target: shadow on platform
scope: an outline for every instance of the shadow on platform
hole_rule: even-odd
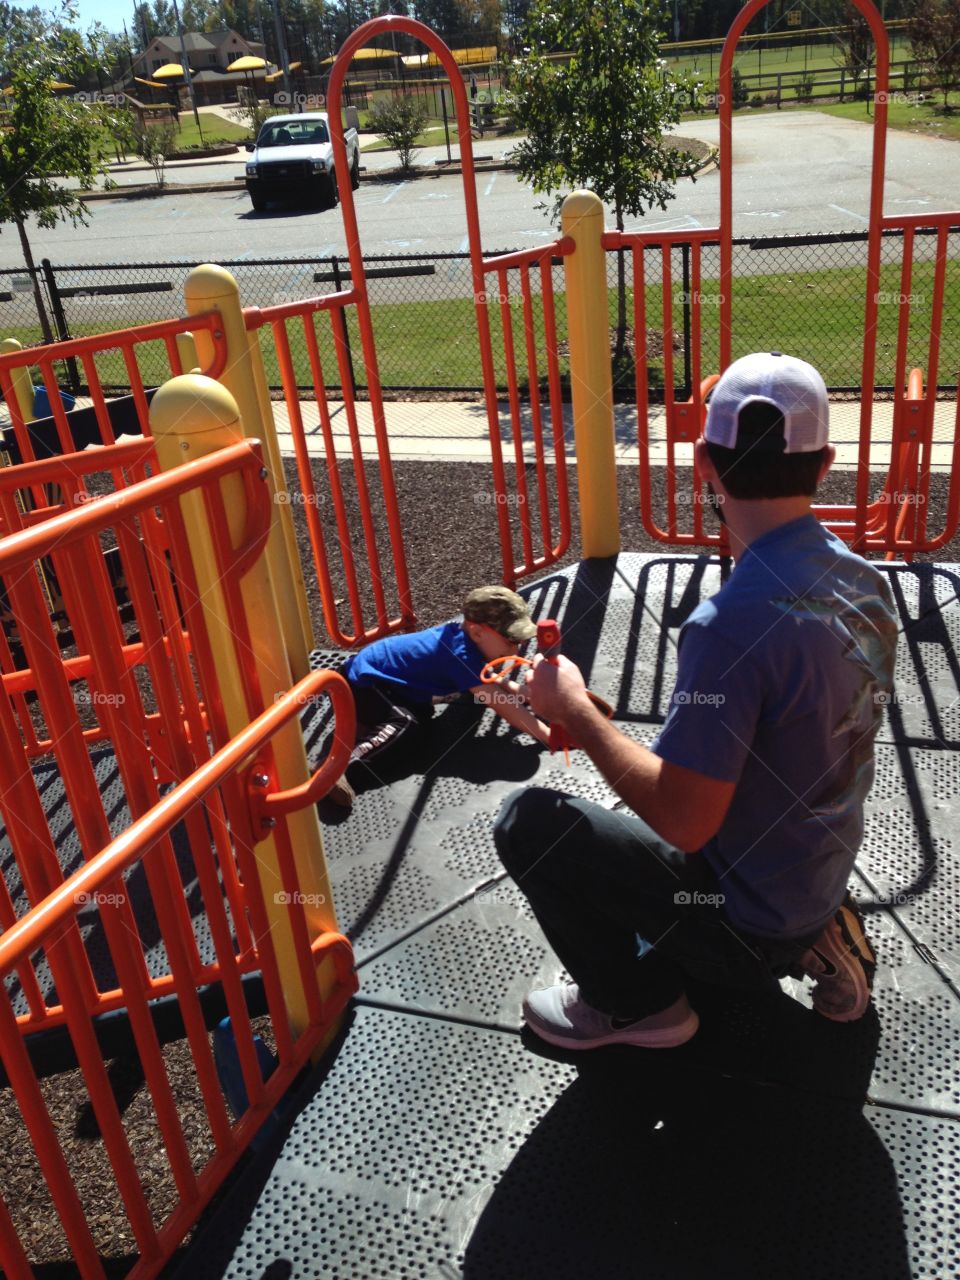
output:
[[[657,1059],[626,1049],[607,1051],[583,1063],[578,1079],[556,1100],[503,1173],[467,1244],[462,1273],[468,1280],[597,1277],[613,1280],[732,1276],[793,1278],[870,1276],[873,1280],[910,1280],[895,1169],[880,1139],[856,1103],[682,1069],[676,1053]]]

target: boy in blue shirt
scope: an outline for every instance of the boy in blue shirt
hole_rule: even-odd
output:
[[[581,745],[636,817],[533,787],[508,799],[495,833],[498,850],[574,982],[531,993],[523,1006],[526,1022],[541,1038],[564,1047],[587,1049],[614,1043],[670,1048],[696,1033],[699,1021],[685,994],[685,977],[740,986],[767,986],[786,973],[815,977],[813,1008],[832,1021],[856,1020],[868,1007],[875,961],[860,915],[845,889],[863,833],[863,801],[874,779],[873,742],[892,679],[898,622],[885,577],[824,528],[811,513],[812,495],[832,462],[826,389],[818,372],[803,361],[774,353],[747,356],[728,367],[714,391],[695,458],[729,534],[737,567],[720,592],[694,610],[680,631],[677,680],[665,723],[650,750],[623,735],[591,706],[577,667],[562,658],[557,665],[537,661],[526,688],[532,707]]]
[[[520,687],[510,680],[490,685],[481,683],[482,668],[493,659],[514,654],[537,633],[525,600],[505,586],[493,585],[473,589],[463,601],[463,623],[450,622],[416,633],[390,636],[374,642],[350,657],[341,671],[350,684],[357,710],[357,738],[350,762],[368,765],[388,751],[392,752],[433,715],[434,705],[468,692],[485,705],[489,705],[512,726],[546,743],[550,732],[529,710]],[[349,808],[355,796],[345,774],[328,795],[336,803]]]

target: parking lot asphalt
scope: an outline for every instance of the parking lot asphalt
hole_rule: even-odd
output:
[[[193,195],[173,193],[159,200],[106,200],[90,206],[88,227],[30,231],[35,253],[58,262],[121,262],[251,258],[309,253],[321,256],[346,250],[339,210],[278,209],[255,216],[240,181],[246,156],[242,151],[228,163],[170,168],[171,183],[185,175],[195,182],[210,169],[231,186],[224,190]],[[743,237],[865,230],[868,222],[872,127],[812,111],[739,117],[734,122],[734,233]],[[365,253],[450,252],[467,247],[461,176],[443,175],[432,161],[446,154],[443,148],[424,148],[417,160],[428,175],[394,182],[363,182],[356,200]],[[887,143],[886,213],[915,213],[960,209],[960,167],[956,142],[891,131]],[[556,233],[539,197],[513,173],[496,171],[478,174],[477,187],[485,249],[518,248],[544,242]],[[719,207],[719,176],[715,170],[694,181],[682,181],[667,208],[627,222],[628,229],[693,229],[716,226]],[[720,133],[715,118],[683,122],[683,133],[715,144]],[[0,270],[21,266],[20,250],[15,238],[1,237]],[[392,153],[364,154],[370,173],[393,163]],[[502,154],[510,144],[476,141],[477,154]]]

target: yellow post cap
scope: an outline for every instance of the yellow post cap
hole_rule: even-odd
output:
[[[205,263],[194,268],[189,274],[184,285],[184,300],[198,304],[198,309],[206,310],[211,309],[218,300],[229,295],[239,298],[239,287],[232,274],[225,268],[215,264]]]
[[[240,417],[236,401],[229,391],[215,380],[200,374],[184,374],[173,378],[161,386],[154,395],[150,408],[150,424],[154,435],[158,436],[176,433],[180,436],[236,425]]]
[[[562,217],[564,221],[592,216],[603,216],[603,203],[594,191],[584,189],[579,189],[569,194],[564,200],[562,206]]]

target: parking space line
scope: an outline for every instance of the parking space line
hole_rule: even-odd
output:
[[[831,203],[827,206],[839,212],[860,220],[865,223],[869,223],[869,219],[866,216],[852,211],[836,204]]]
[[[385,204],[392,200],[399,192],[404,187],[409,184],[406,180],[397,185],[381,202],[381,204]]]
[[[498,175],[496,170],[491,176],[487,185],[483,193],[485,197],[490,195],[496,181]]]

